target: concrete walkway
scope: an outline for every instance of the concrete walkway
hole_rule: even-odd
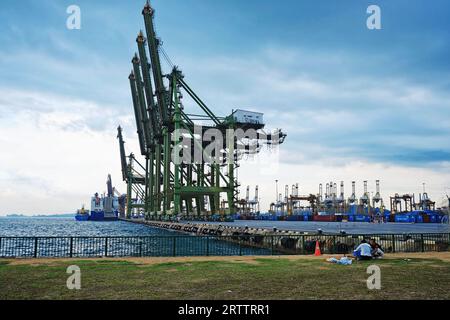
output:
[[[272,229],[274,227],[280,230],[296,231],[301,232],[311,232],[315,233],[319,229],[326,233],[339,233],[341,229],[350,234],[391,234],[414,233],[450,233],[450,228],[448,224],[436,224],[426,223],[420,224],[398,223],[373,224],[371,223],[345,222],[314,222],[292,221],[265,221],[243,220],[237,220],[234,222],[207,222],[209,224],[218,224],[230,226],[241,227]],[[194,223],[203,224],[204,222],[191,222]]]

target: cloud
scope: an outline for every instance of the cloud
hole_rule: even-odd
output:
[[[247,56],[207,57],[199,66],[196,59],[184,57],[181,64],[186,74],[186,79],[215,112],[223,114],[234,107],[264,112],[267,126],[283,128],[288,134],[286,145],[289,151],[304,150],[315,160],[330,157],[341,163],[342,158],[355,158],[408,165],[426,166],[449,160],[450,148],[446,137],[450,136],[450,93],[439,88],[439,79],[434,83],[417,83],[401,76],[379,77],[370,73],[363,74],[354,70],[348,70],[353,75],[339,77],[340,63],[348,60],[351,52],[341,57],[336,53],[331,60],[319,52],[315,55],[289,49],[287,54],[279,54],[288,58],[280,62],[274,61],[273,52],[281,52],[282,48],[272,48]],[[317,69],[302,70],[295,61],[298,56],[302,56],[301,65],[316,65]],[[320,61],[324,62],[326,68],[320,67]],[[214,79],[215,86],[211,86],[210,79]],[[351,67],[357,70],[357,63]]]
[[[450,162],[443,163],[436,167],[405,166],[401,164],[389,164],[372,161],[353,159],[348,158],[343,162],[333,161],[332,156],[316,161],[305,161],[305,158],[315,158],[306,151],[302,153],[298,151],[291,154],[289,151],[280,152],[279,160],[284,161],[278,164],[278,169],[270,173],[264,169],[265,164],[273,166],[272,162],[278,160],[273,153],[264,151],[258,160],[254,160],[258,165],[253,162],[243,161],[238,171],[238,176],[242,184],[240,188],[240,197],[245,197],[245,190],[248,184],[251,188],[250,198],[254,196],[254,188],[258,184],[261,201],[261,207],[264,211],[276,198],[275,180],[278,180],[278,191],[284,196],[285,185],[289,186],[289,193],[293,184],[299,183],[300,189],[300,194],[317,194],[319,182],[325,184],[331,181],[335,182],[339,185],[342,180],[345,184],[345,196],[349,197],[351,193],[351,182],[356,180],[356,190],[358,198],[363,194],[363,180],[368,180],[368,192],[375,192],[375,180],[381,180],[381,193],[385,204],[389,209],[389,197],[396,193],[403,194],[410,194],[415,193],[416,197],[422,192],[422,183],[426,183],[426,190],[431,198],[440,206],[446,191],[450,194]]]
[[[83,203],[89,204],[91,194],[104,191],[107,173],[112,173],[115,184],[119,190],[126,191],[121,179],[118,143],[116,137],[116,128],[119,122],[126,128],[126,133],[133,134],[132,117],[127,114],[119,114],[115,108],[82,100],[75,100],[58,95],[16,90],[8,91],[1,89],[0,110],[7,112],[7,117],[0,119],[1,136],[0,145],[2,152],[0,159],[0,200],[3,204],[0,214],[15,212],[20,213],[52,213],[73,211]],[[127,139],[127,151],[138,150],[134,139]]]
[[[450,145],[448,139],[450,132],[450,104],[448,64],[448,45],[441,33],[433,33],[433,37],[423,33],[415,40],[416,30],[410,30],[410,36],[399,41],[399,31],[394,30],[382,41],[363,32],[343,36],[337,33],[347,29],[331,30],[328,23],[321,29],[315,17],[308,14],[308,21],[292,16],[290,22],[301,21],[296,29],[289,26],[294,39],[269,33],[277,22],[277,32],[286,28],[286,21],[270,20],[270,24],[253,29],[255,38],[247,39],[240,34],[234,35],[244,25],[250,23],[244,10],[239,12],[239,25],[216,24],[217,34],[204,32],[205,27],[185,17],[186,28],[173,27],[167,18],[179,2],[160,1],[157,20],[158,35],[168,42],[167,50],[185,73],[187,82],[218,116],[227,116],[233,109],[240,108],[264,112],[268,128],[282,128],[289,136],[281,147],[279,172],[269,177],[259,175],[256,168],[242,166],[240,180],[245,184],[260,184],[265,203],[273,200],[274,178],[280,179],[280,184],[300,182],[304,191],[314,192],[319,182],[334,180],[369,180],[382,179],[385,193],[417,191],[423,181],[428,181],[431,192],[438,197],[449,182]],[[43,13],[33,4],[34,20],[16,25],[15,19],[0,19],[5,32],[1,34],[0,67],[3,71],[0,81],[0,178],[2,213],[11,212],[48,213],[72,210],[89,200],[90,194],[101,190],[107,173],[111,173],[120,190],[126,190],[118,180],[121,175],[115,129],[120,123],[124,128],[127,152],[139,153],[127,77],[132,53],[136,50],[135,33],[144,26],[140,12],[142,4],[126,4],[126,10],[113,6],[83,2],[83,32],[68,32],[64,28],[65,6],[48,0]],[[23,12],[9,5],[0,15],[19,18]],[[321,4],[328,16],[334,18],[342,17],[332,7]],[[274,18],[271,5],[267,2],[264,15]],[[195,4],[195,12],[186,13],[194,17],[206,4]],[[190,39],[215,39],[210,43],[195,43]],[[300,30],[309,34],[297,45]],[[191,112],[192,103],[185,100],[186,111]],[[238,2],[231,4],[223,2],[223,6],[237,6]],[[266,165],[274,159],[266,155]],[[225,50],[219,55],[214,47]],[[223,23],[229,23],[227,12]],[[207,7],[212,12],[218,8]]]

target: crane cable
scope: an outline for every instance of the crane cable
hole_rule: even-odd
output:
[[[160,53],[164,56],[163,57],[167,63],[171,68],[172,70],[174,66],[174,65],[171,60],[170,58],[162,46],[161,44],[159,47],[159,49]]]

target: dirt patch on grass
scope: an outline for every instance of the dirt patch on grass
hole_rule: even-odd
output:
[[[386,260],[387,259],[435,259],[447,262],[450,262],[450,252],[426,252],[424,253],[403,253],[389,254],[385,255]]]
[[[239,260],[229,261],[232,263],[245,264],[256,265],[260,265],[261,263],[261,262],[255,259],[250,259],[246,260]]]
[[[328,267],[318,266],[320,267],[316,267],[316,269],[321,270],[330,270],[330,268]]]
[[[259,264],[261,259],[266,259],[273,260],[284,259],[293,261],[302,260],[325,260],[331,257],[339,258],[345,255],[341,254],[331,255],[314,256],[310,255],[292,256],[246,256],[232,257],[228,256],[222,257],[154,257],[132,258],[101,258],[60,259],[56,258],[52,259],[45,258],[41,259],[0,259],[0,262],[5,262],[11,265],[19,265],[54,266],[59,265],[62,263],[72,263],[76,261],[94,262],[99,261],[105,262],[109,261],[114,262],[128,262],[137,264],[150,265],[169,263],[186,263],[188,264],[192,262],[209,262],[213,261],[234,263]],[[387,254],[385,255],[384,259],[435,259],[447,262],[450,262],[450,252],[427,252],[425,253],[409,253]]]

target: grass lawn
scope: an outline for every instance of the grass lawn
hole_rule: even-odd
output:
[[[0,260],[0,299],[188,299],[359,299],[450,299],[450,265],[449,252],[431,257],[427,256],[413,255],[408,258],[397,256],[382,260],[362,262],[348,266],[334,265],[326,262],[324,257],[285,257],[171,258],[100,259],[88,260]],[[81,290],[67,290],[66,285],[67,275],[66,268],[70,265],[78,265],[81,269]],[[381,290],[367,290],[366,281],[369,276],[366,272],[367,266],[375,264],[381,267]]]

